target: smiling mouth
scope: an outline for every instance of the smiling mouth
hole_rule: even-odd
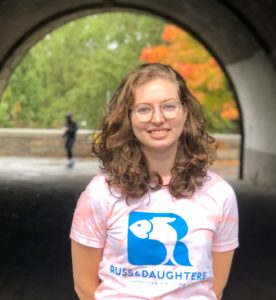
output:
[[[161,137],[166,136],[169,131],[169,129],[163,129],[161,130],[149,130],[148,133],[152,136],[157,137]]]

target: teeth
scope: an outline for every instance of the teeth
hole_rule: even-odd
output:
[[[153,130],[148,132],[150,132],[150,134],[158,136],[160,135],[161,136],[167,133],[169,131],[167,130]]]
[[[169,131],[165,129],[163,130],[153,130],[149,131],[155,133],[156,132],[157,133],[161,133]]]

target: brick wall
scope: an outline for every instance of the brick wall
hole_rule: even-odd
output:
[[[0,128],[0,156],[48,157],[65,157],[66,155],[64,147],[64,140],[62,137],[63,130],[59,129],[12,129]],[[218,158],[223,160],[226,159],[239,159],[240,136],[231,134],[214,134],[215,137],[219,145]],[[78,130],[76,142],[74,148],[74,153],[76,157],[90,157],[92,130]]]

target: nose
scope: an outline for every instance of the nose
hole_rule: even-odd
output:
[[[153,113],[151,121],[153,123],[159,124],[164,122],[164,120],[165,120],[160,108],[161,107],[155,107]]]

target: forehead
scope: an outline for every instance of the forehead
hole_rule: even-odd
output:
[[[178,100],[179,96],[177,83],[173,82],[169,79],[157,78],[158,79],[151,80],[138,86],[135,90],[134,95],[134,102],[135,104],[142,103],[149,103],[153,104],[157,103],[157,104],[167,100],[173,99]]]

